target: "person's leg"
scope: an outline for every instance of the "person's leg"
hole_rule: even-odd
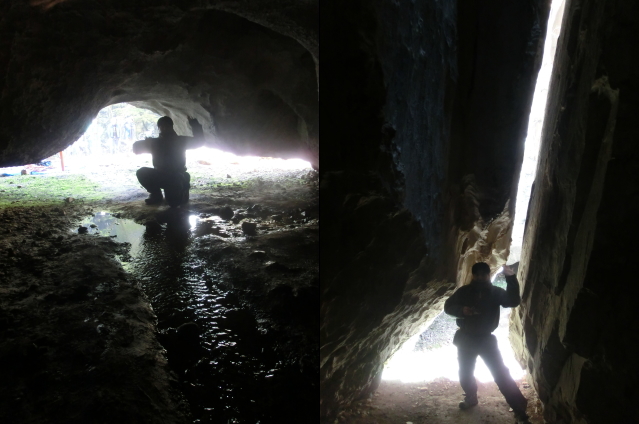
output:
[[[182,204],[184,204],[188,203],[189,199],[190,181],[191,178],[189,173],[185,172],[184,173],[184,188],[182,198]]]
[[[167,202],[171,207],[175,207],[179,206],[183,204],[183,199],[185,188],[186,173],[178,172],[171,172],[166,178],[163,186]],[[190,181],[190,175],[189,178]]]
[[[489,338],[485,339],[480,348],[479,354],[482,358],[493,375],[494,380],[502,394],[517,416],[526,415],[527,400],[522,394],[517,385],[511,376],[508,369],[504,363],[498,347],[496,337],[492,334]]]
[[[162,176],[160,172],[154,168],[142,167],[136,173],[139,182],[150,194],[149,198],[144,201],[148,204],[154,204],[161,203],[163,199],[161,188]]]
[[[468,408],[477,404],[477,385],[474,373],[476,359],[478,355],[477,349],[472,342],[472,340],[466,338],[458,331],[454,339],[454,343],[457,347],[458,351],[458,359],[460,384],[465,393],[465,398],[463,402],[460,402],[459,406],[462,410]]]

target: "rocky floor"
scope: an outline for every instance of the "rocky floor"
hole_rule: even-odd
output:
[[[442,379],[426,383],[403,383],[392,381],[382,381],[379,388],[371,398],[357,403],[353,408],[343,411],[336,421],[340,423],[361,424],[472,424],[476,423],[511,424],[515,422],[512,412],[494,383],[478,383],[479,405],[466,411],[459,410],[458,404],[464,397],[458,382]],[[528,413],[532,424],[543,424],[541,405],[534,390],[524,380],[517,383],[528,401]]]
[[[0,384],[0,416],[13,423],[137,422],[141,423],[218,422],[310,422],[316,420],[318,338],[317,328],[319,228],[316,174],[312,171],[286,171],[272,178],[247,175],[244,180],[221,184],[219,177],[195,172],[190,205],[177,210],[143,204],[146,193],[138,186],[118,191],[112,175],[131,175],[134,170],[109,169],[90,176],[106,197],[97,201],[77,199],[33,206],[20,200],[0,212],[0,363],[3,369]],[[140,226],[138,241],[124,240],[124,230],[116,234],[100,229],[107,215],[116,219],[123,229]]]

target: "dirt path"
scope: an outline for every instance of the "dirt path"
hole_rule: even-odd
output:
[[[495,383],[478,383],[479,405],[467,411],[460,411],[458,406],[463,394],[458,382],[442,379],[427,383],[402,383],[394,381],[382,381],[378,389],[371,398],[357,403],[353,408],[342,412],[336,421],[338,423],[363,424],[480,424],[511,424],[515,422],[513,415]],[[528,402],[528,412],[532,424],[542,424],[541,405],[533,389],[524,380],[517,383]]]

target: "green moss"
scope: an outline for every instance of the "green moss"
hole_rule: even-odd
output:
[[[103,199],[106,193],[99,190],[99,186],[94,182],[81,175],[41,176],[24,175],[18,176],[4,177],[0,179],[0,207],[25,206],[43,206],[63,203],[65,198],[71,197],[78,201],[97,201]]]

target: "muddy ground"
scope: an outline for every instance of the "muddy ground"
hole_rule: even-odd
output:
[[[0,182],[5,207],[0,210],[0,375],[0,416],[9,423],[172,423],[315,422],[318,372],[319,228],[317,174],[309,169],[266,173],[257,170],[233,175],[221,168],[209,173],[205,165],[193,167],[191,201],[186,207],[171,211],[167,206],[145,206],[146,193],[135,181],[135,166],[105,166],[81,178],[90,180],[97,197],[72,194],[73,186],[64,193],[28,194],[32,176],[5,177]],[[105,230],[108,217],[110,228],[141,228],[137,242],[123,239],[125,233]],[[39,178],[73,178],[65,175]],[[87,233],[77,233],[83,223]]]

